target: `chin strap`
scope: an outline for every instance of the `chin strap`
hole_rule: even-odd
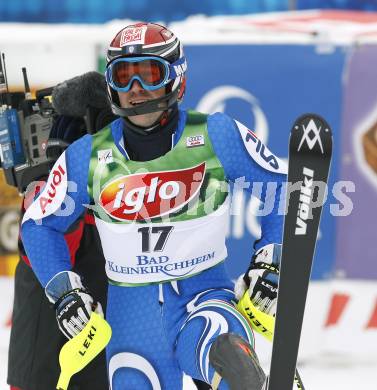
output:
[[[126,108],[121,107],[118,105],[111,99],[111,107],[114,114],[123,117],[127,117],[145,114],[155,112],[168,110],[177,100],[179,90],[177,89],[157,99],[148,101],[134,107]]]

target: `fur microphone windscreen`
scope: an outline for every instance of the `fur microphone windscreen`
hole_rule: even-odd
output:
[[[107,94],[105,76],[98,72],[91,71],[63,82],[54,87],[52,94],[52,103],[58,114],[63,115],[74,116],[81,117],[85,115],[87,107],[89,106],[100,109],[106,108],[110,108],[110,105]]]

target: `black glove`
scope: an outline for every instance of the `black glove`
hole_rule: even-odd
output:
[[[259,249],[253,256],[249,267],[245,274],[245,275],[239,277],[236,283],[235,292],[236,297],[240,300],[247,289],[248,289],[251,300],[256,307],[263,312],[270,315],[275,316],[276,312],[278,285],[279,271],[281,255],[281,244],[269,244]]]
[[[68,271],[57,273],[47,284],[45,290],[47,296],[50,302],[54,303],[58,325],[63,334],[68,338],[72,338],[76,335],[83,329],[90,318],[92,310],[103,316],[102,306],[98,301],[95,305],[92,297],[82,284],[80,276],[74,272]]]

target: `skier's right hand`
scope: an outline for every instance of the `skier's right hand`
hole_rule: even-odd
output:
[[[98,302],[94,304],[93,298],[83,286],[79,275],[71,271],[63,271],[53,277],[46,286],[45,291],[48,298],[54,305],[56,312],[56,318],[60,329],[65,336],[70,339],[79,333],[83,329],[90,318],[92,311],[98,312],[96,313],[103,315],[101,304]]]

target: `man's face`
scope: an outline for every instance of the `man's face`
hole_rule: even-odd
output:
[[[118,92],[121,107],[125,108],[129,108],[134,107],[141,103],[161,97],[165,95],[165,87],[152,91],[145,90],[141,85],[138,80],[134,80],[130,89],[128,92]],[[157,121],[162,115],[163,111],[159,111],[157,112],[149,113],[133,116],[128,117],[129,121],[137,126],[148,128],[157,122]]]

